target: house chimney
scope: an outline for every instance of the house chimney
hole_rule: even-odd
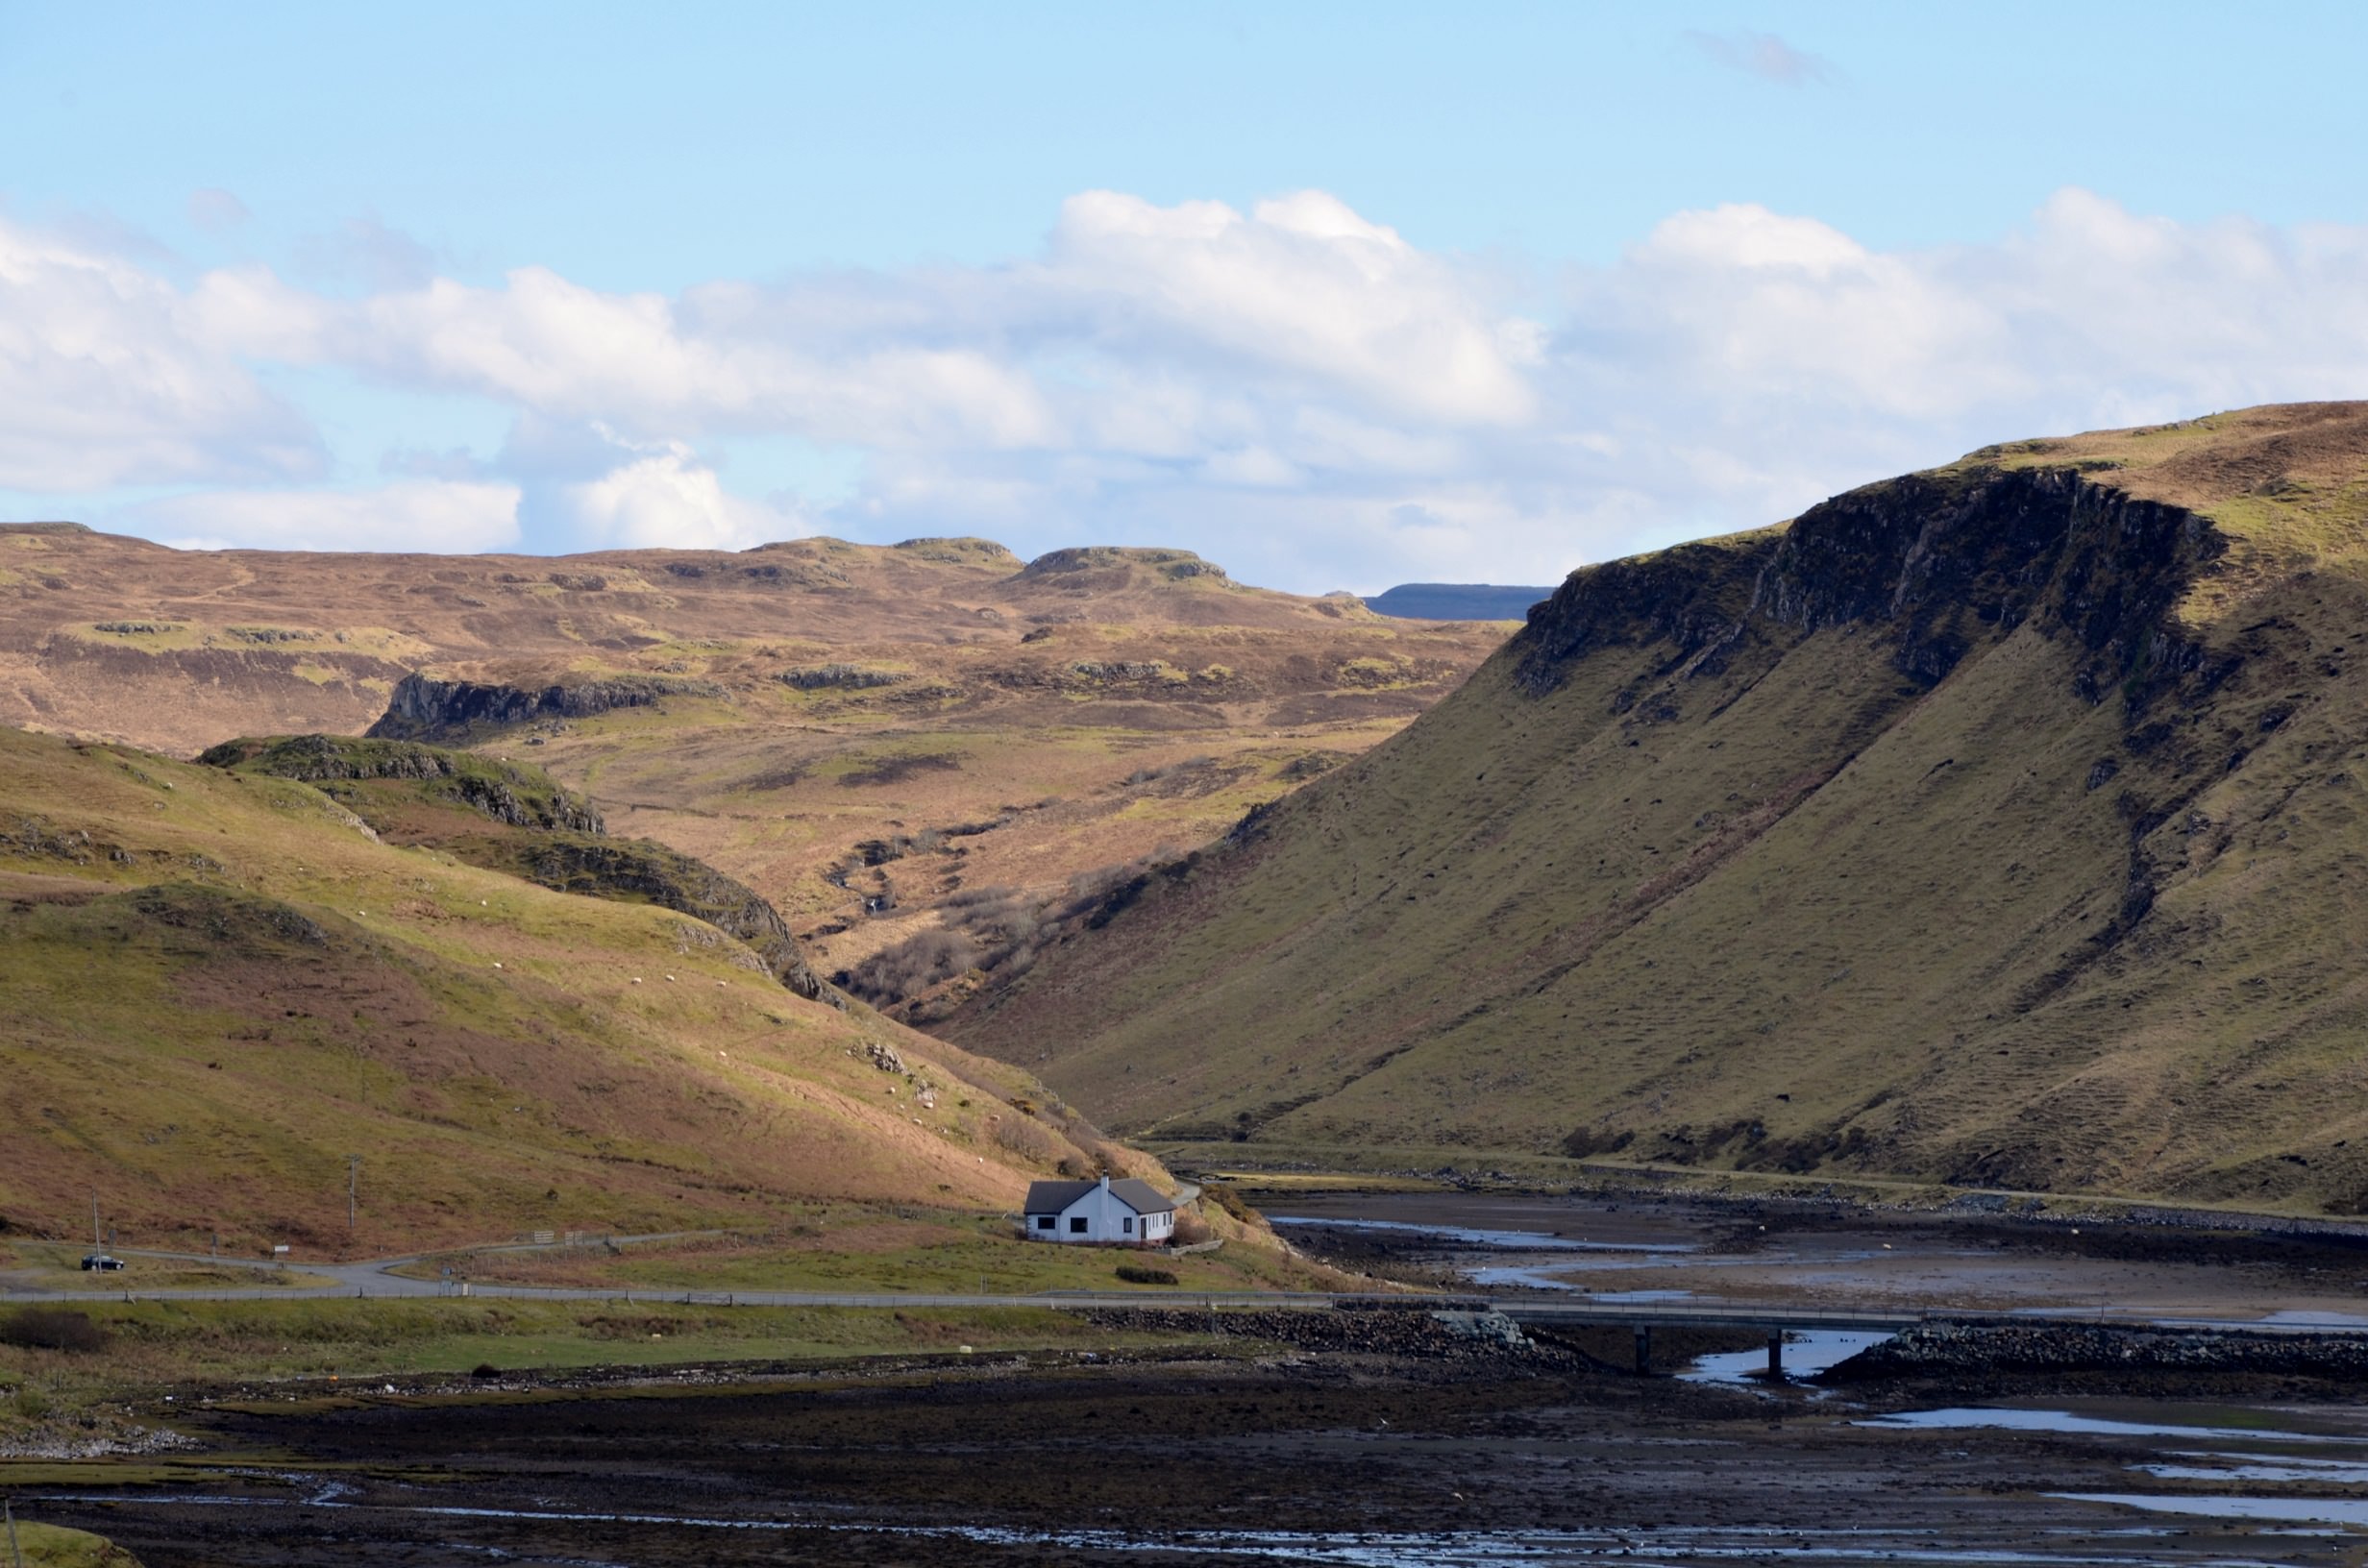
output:
[[[1101,1175],[1099,1184],[1102,1188],[1107,1189],[1110,1186],[1111,1179],[1107,1173]]]

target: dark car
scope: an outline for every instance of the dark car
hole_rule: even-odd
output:
[[[84,1257],[81,1262],[81,1268],[86,1271],[115,1271],[124,1269],[126,1265],[122,1260],[103,1253],[93,1253]]]

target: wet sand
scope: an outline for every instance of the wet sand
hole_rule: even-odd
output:
[[[2024,1220],[1976,1213],[1888,1213],[1836,1206],[1641,1198],[1626,1200],[1463,1193],[1251,1193],[1272,1215],[1339,1222],[1325,1225],[1277,1224],[1294,1243],[1342,1264],[1392,1275],[1508,1291],[1676,1292],[1701,1299],[1862,1308],[1957,1308],[1997,1312],[2109,1311],[2144,1316],[2257,1320],[2284,1314],[2368,1326],[2368,1232],[2333,1224],[2303,1234],[2189,1225]],[[1470,1235],[1508,1232],[1482,1242]]]
[[[1453,1367],[1378,1357],[985,1368],[727,1391],[376,1401],[341,1410],[218,1411],[193,1424],[218,1449],[219,1474],[131,1501],[58,1491],[17,1500],[23,1512],[109,1533],[156,1568],[220,1563],[1061,1563],[1286,1561],[1354,1564],[1730,1560],[2084,1563],[2325,1562],[2354,1538],[2051,1496],[2194,1489],[2138,1468],[2183,1439],[2116,1433],[1866,1426],[1861,1405],[1532,1366],[1513,1355]],[[2368,1460],[2368,1417],[2329,1406],[2316,1418],[2327,1441]]]

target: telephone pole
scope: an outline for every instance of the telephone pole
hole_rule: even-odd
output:
[[[353,1234],[357,1228],[358,1205],[358,1180],[359,1158],[358,1154],[349,1155],[349,1235]]]

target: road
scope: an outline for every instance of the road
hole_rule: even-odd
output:
[[[1174,1289],[1067,1290],[1008,1294],[973,1292],[639,1289],[520,1286],[480,1282],[451,1284],[394,1272],[424,1255],[412,1254],[348,1263],[307,1263],[295,1266],[333,1285],[143,1290],[133,1286],[54,1290],[0,1289],[0,1301],[62,1303],[140,1300],[272,1300],[458,1297],[555,1301],[598,1301],[653,1305],[974,1309],[1029,1306],[1070,1310],[1118,1308],[1320,1310],[1376,1299],[1369,1292],[1195,1291]],[[1440,1307],[1494,1310],[1521,1324],[1729,1328],[1775,1334],[1802,1331],[1896,1332],[1922,1322],[1996,1320],[1995,1309],[1931,1307],[1911,1311],[1700,1299],[1649,1302],[1465,1292],[1440,1298]],[[2049,1323],[2293,1333],[2360,1333],[2357,1321],[2183,1316],[2109,1310],[2043,1314]],[[277,1265],[185,1253],[122,1249],[125,1256],[274,1269]],[[613,1238],[620,1244],[721,1233],[669,1233]],[[552,1244],[521,1243],[474,1251],[550,1250]]]

